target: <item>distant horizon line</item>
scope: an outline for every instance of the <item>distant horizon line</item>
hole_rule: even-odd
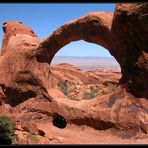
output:
[[[85,58],[89,57],[87,58],[115,58],[112,56],[64,56],[60,55],[62,56],[53,56],[56,57],[69,57],[80,58],[84,57]]]

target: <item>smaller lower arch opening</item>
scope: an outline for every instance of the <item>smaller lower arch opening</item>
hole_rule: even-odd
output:
[[[57,127],[62,129],[66,127],[67,123],[65,118],[62,116],[58,114],[54,114],[53,116],[53,120],[52,121],[53,125]]]

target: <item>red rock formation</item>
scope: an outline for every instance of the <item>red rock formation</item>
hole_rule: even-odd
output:
[[[69,22],[60,27],[55,31],[54,31],[52,35],[47,38],[40,44],[38,52],[38,60],[50,63],[55,54],[64,46],[70,42],[83,39],[83,40],[100,45],[106,48],[115,58],[121,66],[122,76],[120,83],[127,86],[127,90],[134,94],[137,97],[144,97],[148,98],[148,90],[147,92],[148,86],[148,55],[147,50],[148,48],[146,43],[148,38],[147,35],[147,13],[148,5],[145,3],[121,4],[116,5],[115,13],[99,12],[90,13],[78,19]]]
[[[37,37],[31,28],[28,27],[21,24],[23,23],[19,22],[12,21],[11,23],[4,22],[3,25],[3,29],[4,35],[3,42],[2,46],[1,55],[5,55],[3,54],[7,51],[7,47],[10,37],[12,36],[16,36],[16,34],[24,34],[29,35],[33,37]]]
[[[122,73],[122,77],[120,81],[121,83],[126,84],[128,88],[127,90],[133,93],[135,96],[140,97],[144,97],[148,98],[148,46],[146,42],[147,42],[148,38],[147,33],[148,30],[146,26],[147,26],[148,22],[147,16],[148,4],[144,3],[138,3],[126,4],[123,3],[116,5],[112,26],[112,30],[110,30],[114,33],[118,40],[117,41],[120,46],[117,53],[118,57],[122,57],[122,61],[120,62]]]
[[[15,105],[19,103],[26,99],[40,95],[40,92],[43,88],[43,92],[46,92],[46,89],[49,82],[47,81],[46,81],[49,74],[49,65],[45,63],[41,64],[36,61],[36,56],[37,46],[38,46],[40,42],[39,38],[35,35],[31,29],[17,22],[6,22],[8,23],[3,26],[5,26],[4,33],[3,48],[2,50],[3,56],[0,57],[0,73],[2,77],[0,79],[0,85],[6,98],[10,103],[10,104]]]

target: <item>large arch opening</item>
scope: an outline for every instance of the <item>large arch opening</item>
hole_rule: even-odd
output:
[[[74,65],[82,70],[86,71],[91,70],[96,70],[94,69],[101,70],[105,70],[117,72],[121,72],[121,69],[119,64],[115,58],[110,54],[108,50],[101,46],[81,40],[79,41],[71,42],[59,50],[55,55],[51,62],[51,66],[52,66],[63,63],[68,63]]]
[[[80,40],[80,41],[71,42],[59,50],[54,56],[51,62],[51,71],[57,81],[57,86],[58,90],[62,92],[62,94],[69,98],[70,99],[79,101],[84,99],[87,100],[92,99],[98,96],[107,95],[115,91],[117,87],[119,81],[121,77],[121,69],[119,64],[116,60],[109,52],[109,51],[101,46]]]

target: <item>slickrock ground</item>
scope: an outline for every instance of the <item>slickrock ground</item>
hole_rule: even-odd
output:
[[[56,30],[49,36],[42,41],[37,36],[32,29],[19,22],[4,22],[3,27],[4,35],[0,60],[0,114],[9,116],[16,121],[16,133],[19,137],[18,141],[14,142],[20,144],[40,143],[44,144],[51,143],[78,143],[95,143],[99,144],[106,143],[148,143],[148,60],[147,27],[148,21],[147,17],[148,3],[120,3],[116,5],[115,13],[101,12],[93,12],[79,18],[71,21],[63,25]],[[121,68],[121,73],[94,71],[85,72],[69,64],[63,64],[51,67],[51,62],[56,53],[64,46],[69,43],[80,39],[93,43],[98,44],[106,48],[117,61]]]
[[[14,107],[12,107],[8,104],[2,103],[0,110],[0,114],[8,115],[14,119],[17,123],[15,132],[18,136],[19,140],[14,142],[14,144],[86,144],[139,144],[143,143],[147,144],[148,136],[148,128],[147,124],[148,118],[147,113],[148,101],[142,98],[134,98],[131,94],[127,93],[124,89],[117,85],[122,73],[114,72],[89,71],[85,72],[69,64],[60,64],[54,67],[51,67],[51,71],[54,83],[53,87],[47,91],[54,100],[51,102],[45,98],[31,98],[21,103]],[[62,89],[58,83],[65,84],[65,80],[68,85]],[[91,87],[97,90],[91,93]],[[64,95],[64,89],[68,92],[67,95]],[[54,124],[56,116],[58,117],[57,122]],[[71,97],[73,93],[75,93],[75,97]],[[60,116],[64,117],[63,120],[59,118]],[[31,138],[32,134],[35,138]],[[87,92],[87,95],[83,95]]]

